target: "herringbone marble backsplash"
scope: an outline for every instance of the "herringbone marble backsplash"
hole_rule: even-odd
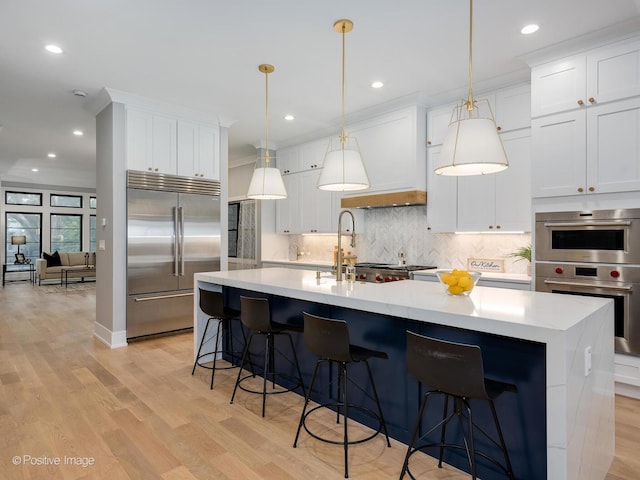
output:
[[[481,258],[504,259],[505,271],[515,273],[526,273],[527,261],[515,261],[509,254],[521,247],[529,245],[531,241],[531,234],[466,234],[462,235],[437,233],[432,233],[427,230],[426,206],[403,207],[371,209],[358,212],[358,218],[364,217],[364,221],[357,225],[357,247],[353,249],[349,245],[350,237],[343,236],[343,247],[345,251],[354,250],[360,262],[397,263],[398,259],[398,252],[403,251],[406,255],[408,265],[433,265],[443,268],[455,267],[462,268],[466,267],[468,258]],[[290,241],[298,244],[300,249],[305,253],[304,258],[310,260],[331,260],[333,248],[336,243],[335,236],[291,236]]]

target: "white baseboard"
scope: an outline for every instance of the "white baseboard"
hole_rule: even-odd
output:
[[[617,382],[615,384],[615,392],[616,394],[633,398],[640,400],[640,387],[623,383]]]
[[[102,325],[96,322],[94,324],[94,337],[95,337],[111,349],[125,347],[128,345],[126,335],[126,331],[121,331],[113,332]]]

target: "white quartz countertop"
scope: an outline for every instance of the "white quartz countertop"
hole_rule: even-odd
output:
[[[328,273],[323,273],[318,281],[316,271],[274,267],[270,268],[232,271],[196,273],[195,280],[204,282],[331,305],[483,332],[545,343],[560,334],[570,329],[595,312],[606,307],[610,300],[584,296],[572,296],[547,293],[476,286],[469,296],[449,296],[440,283],[408,280],[388,283],[336,282],[334,277]]]

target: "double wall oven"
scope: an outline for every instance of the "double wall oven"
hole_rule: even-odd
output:
[[[640,356],[640,209],[617,209],[613,210],[537,213],[536,217],[535,236],[535,258],[535,287],[537,291],[609,298],[614,301],[615,352]]]

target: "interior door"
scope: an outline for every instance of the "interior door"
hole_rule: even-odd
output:
[[[182,213],[180,221],[182,232],[181,258],[179,258],[180,270],[183,274],[179,276],[179,289],[192,289],[194,285],[193,277],[196,272],[220,271],[220,242],[221,238],[220,221],[220,197],[191,194],[179,194],[179,204]]]

